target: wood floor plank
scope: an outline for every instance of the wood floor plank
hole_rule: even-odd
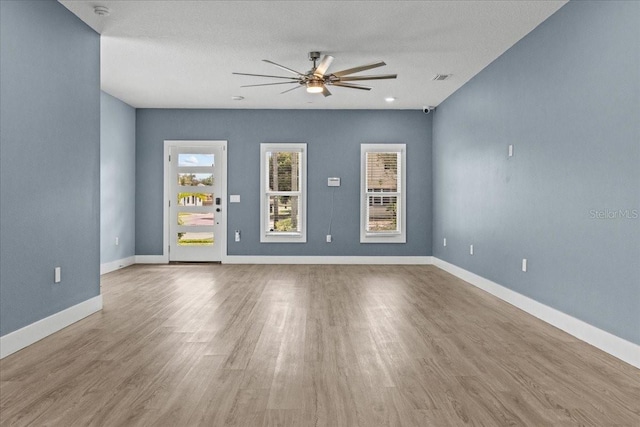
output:
[[[306,310],[294,305],[288,312],[286,316],[284,334],[276,362],[273,379],[270,390],[268,409],[292,409],[299,410],[304,406],[303,393],[304,346],[306,325]]]
[[[0,426],[279,426],[312,427],[433,426],[640,426],[640,371],[432,266],[373,266],[172,264],[168,265],[137,265],[102,276],[103,310],[0,361]]]

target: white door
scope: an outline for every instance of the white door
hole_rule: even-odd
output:
[[[168,247],[170,261],[192,261],[197,262],[222,260],[222,250],[226,245],[226,164],[226,141],[167,141],[170,154],[168,161],[168,175],[165,181],[169,186],[168,197]]]

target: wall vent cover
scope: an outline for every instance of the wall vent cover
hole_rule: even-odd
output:
[[[432,80],[435,81],[441,81],[449,79],[451,76],[451,74],[438,74],[434,76]]]

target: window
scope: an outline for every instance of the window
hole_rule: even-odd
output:
[[[306,144],[280,144],[262,143],[261,151],[261,242],[279,242],[306,243]]]
[[[361,144],[361,220],[360,243],[406,243],[406,145],[402,144]]]

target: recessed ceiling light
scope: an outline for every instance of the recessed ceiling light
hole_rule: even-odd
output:
[[[99,5],[94,7],[94,12],[96,15],[103,16],[108,16],[110,13],[110,11],[108,7]]]
[[[232,96],[232,100],[237,101],[245,100],[244,99],[244,97],[242,96]]]
[[[386,97],[385,100],[386,102],[390,103],[395,101],[397,99],[394,97]]]

